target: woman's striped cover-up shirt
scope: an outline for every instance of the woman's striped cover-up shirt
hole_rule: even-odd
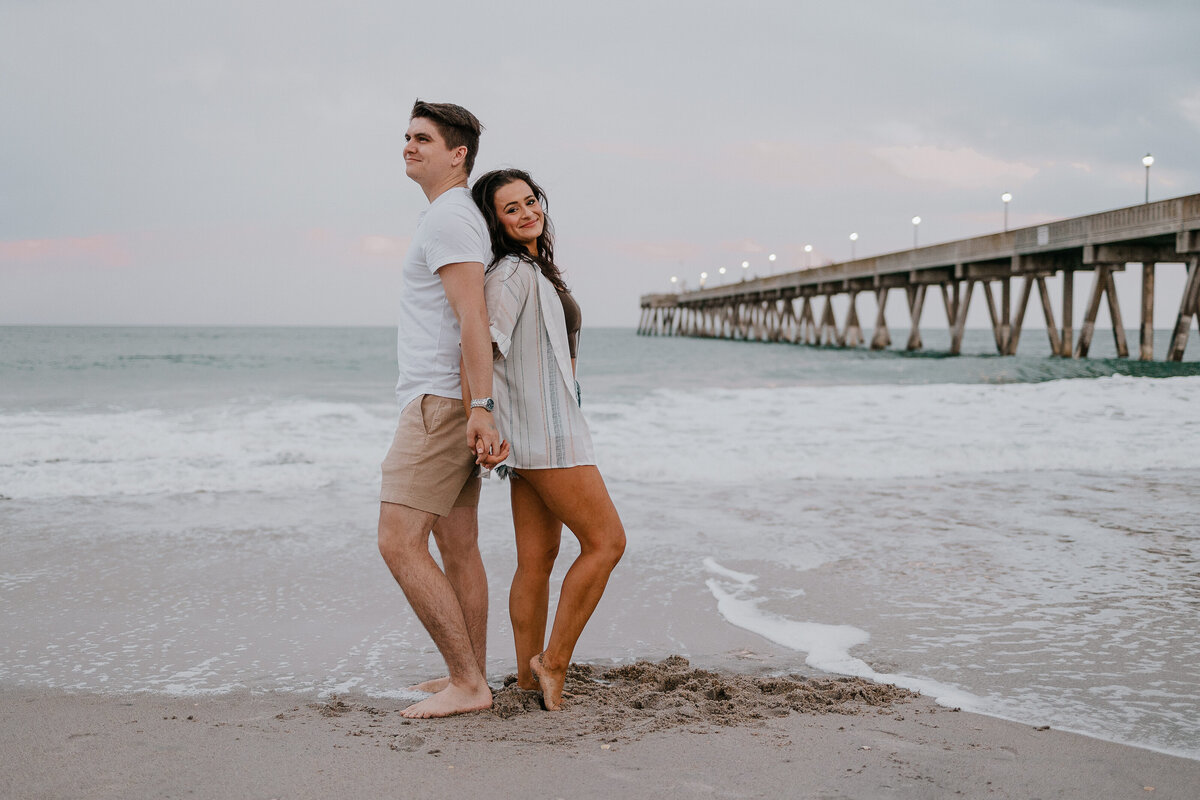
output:
[[[511,255],[498,262],[485,277],[485,295],[493,344],[494,366],[493,392],[496,400],[497,426],[512,448],[509,458],[496,469],[501,478],[512,468],[559,468],[596,463],[590,434],[579,405],[570,356],[562,303],[552,284],[535,265]]]

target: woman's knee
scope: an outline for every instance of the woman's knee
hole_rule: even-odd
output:
[[[626,537],[623,528],[619,523],[612,527],[605,530],[603,534],[592,538],[588,548],[596,555],[601,557],[614,566],[619,562],[625,550],[626,544]]]
[[[610,554],[614,565],[621,559],[625,551],[627,542],[625,533],[623,527],[618,526],[610,544],[611,550]]]
[[[526,552],[518,552],[517,565],[517,572],[520,577],[531,579],[548,580],[553,570],[560,549],[556,546],[532,553]]]

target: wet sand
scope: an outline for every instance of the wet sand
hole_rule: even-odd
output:
[[[405,721],[397,712],[408,703],[349,695],[319,700],[286,694],[238,694],[207,698],[183,698],[149,694],[121,696],[22,690],[0,691],[0,796],[17,798],[128,798],[529,797],[802,797],[877,798],[980,797],[1195,797],[1200,762],[948,709],[903,689],[851,678],[755,675],[694,669],[682,657],[610,668],[573,666],[563,712],[542,712],[537,693],[521,691],[509,676],[490,711],[440,720]]]

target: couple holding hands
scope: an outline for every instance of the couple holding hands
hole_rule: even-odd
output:
[[[406,174],[420,186],[429,200],[405,258],[399,320],[397,397],[401,412],[394,440],[383,463],[378,549],[445,661],[449,675],[414,687],[434,694],[400,712],[408,718],[438,717],[489,708],[493,699],[486,678],[487,580],[478,545],[479,466],[509,480],[518,561],[509,596],[519,687],[541,692],[545,709],[559,709],[571,653],[625,547],[624,529],[597,468],[574,374],[581,314],[554,261],[553,236],[543,191],[528,174],[511,168],[489,172],[467,189],[482,127],[475,116],[459,105],[416,101],[403,148]],[[548,640],[549,583],[564,525],[578,538],[581,552],[565,575]],[[428,551],[431,531],[442,558],[441,568]]]

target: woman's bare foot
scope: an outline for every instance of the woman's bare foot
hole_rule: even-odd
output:
[[[531,659],[530,666],[542,692],[544,708],[549,711],[559,710],[561,706],[566,669],[559,671],[550,669],[545,663],[543,658],[544,651]]]
[[[406,691],[415,691],[431,693],[439,692],[448,687],[450,681],[448,675],[444,677],[428,680],[418,684],[408,687]]]
[[[476,688],[466,688],[452,684],[428,698],[399,711],[404,718],[417,719],[443,717],[491,708],[492,696],[490,689],[486,683],[481,682]]]

